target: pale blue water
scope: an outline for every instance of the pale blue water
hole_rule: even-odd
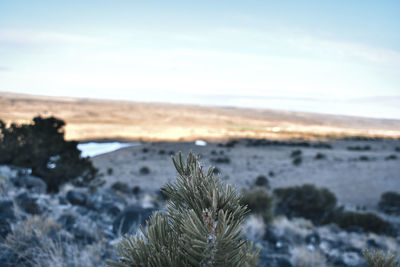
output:
[[[88,143],[82,143],[78,144],[78,148],[81,152],[81,156],[84,157],[93,157],[102,154],[118,150],[125,147],[142,145],[139,143],[128,143],[114,142],[102,143],[94,142],[90,142]]]

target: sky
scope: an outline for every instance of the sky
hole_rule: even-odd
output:
[[[102,1],[26,1],[0,1],[0,91],[44,95],[65,96],[242,107],[251,107],[400,119],[400,1],[223,1]]]

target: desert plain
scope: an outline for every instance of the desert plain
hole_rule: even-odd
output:
[[[336,194],[339,203],[350,209],[376,210],[382,192],[400,190],[400,120],[377,119],[261,109],[247,109],[227,107],[214,107],[121,101],[36,96],[6,93],[0,93],[0,119],[7,123],[27,123],[35,116],[53,116],[63,119],[66,123],[65,133],[68,140],[77,140],[82,142],[115,140],[140,142],[141,145],[129,147],[97,156],[92,158],[94,164],[104,175],[107,187],[117,182],[124,182],[133,188],[137,186],[143,191],[156,191],[167,182],[175,179],[175,171],[169,156],[181,151],[186,155],[190,150],[199,155],[204,167],[215,166],[221,179],[242,189],[251,187],[258,176],[263,175],[269,180],[271,189],[308,183],[327,188]],[[207,145],[201,146],[195,145],[194,140],[206,140]],[[140,171],[147,167],[148,172]]]

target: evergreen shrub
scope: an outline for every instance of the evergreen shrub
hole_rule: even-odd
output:
[[[125,236],[118,247],[120,258],[119,262],[108,261],[109,266],[123,266],[127,267],[140,266],[230,266],[257,266],[258,252],[244,239],[240,226],[249,210],[241,204],[241,196],[229,185],[225,185],[217,178],[213,177],[213,167],[205,171],[199,164],[198,159],[190,152],[185,163],[180,153],[172,159],[179,176],[175,182],[167,184],[162,190],[168,197],[166,212],[155,212],[147,222],[147,228],[141,227],[136,236]]]
[[[334,194],[325,188],[316,188],[314,185],[308,184],[300,186],[296,186],[284,188],[278,188],[274,190],[274,192],[276,203],[276,213],[285,215],[290,218],[295,217],[303,217],[312,221],[318,224],[324,223],[329,217],[335,209],[337,200]]]
[[[242,194],[243,195],[241,203],[249,208],[251,212],[258,214],[262,216],[265,222],[270,222],[273,217],[273,198],[268,192],[265,188],[261,187],[257,187],[249,190],[244,190]]]
[[[391,224],[378,216],[372,213],[359,213],[351,211],[343,211],[336,214],[333,221],[340,227],[346,229],[353,227],[361,228],[364,231],[373,232],[378,234],[382,234],[393,235],[393,228]]]
[[[52,117],[46,118],[38,117],[33,118],[33,123],[20,125],[12,124],[8,127],[0,119],[0,164],[5,164],[18,166],[32,169],[32,174],[39,177],[45,181],[49,192],[58,192],[59,186],[67,182],[73,182],[78,186],[85,186],[96,187],[103,183],[97,170],[92,164],[89,158],[81,158],[81,152],[77,148],[78,143],[75,141],[66,141],[64,138],[64,130],[65,122],[59,119]]]
[[[388,214],[400,215],[400,194],[395,192],[386,192],[381,195],[381,198],[378,204],[379,209]]]

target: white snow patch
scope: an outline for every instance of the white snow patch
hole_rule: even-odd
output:
[[[142,208],[154,208],[155,204],[154,206],[154,201],[155,201],[154,197],[148,194],[147,194],[143,197],[142,201],[141,206],[142,204]]]
[[[114,142],[102,143],[94,142],[90,142],[88,143],[84,143],[78,144],[78,148],[81,152],[81,157],[93,157],[102,154],[118,150],[122,148],[128,147],[131,146],[137,146],[141,144],[139,143],[128,143]]]
[[[196,146],[206,146],[207,144],[207,142],[203,140],[197,140],[194,142]]]

